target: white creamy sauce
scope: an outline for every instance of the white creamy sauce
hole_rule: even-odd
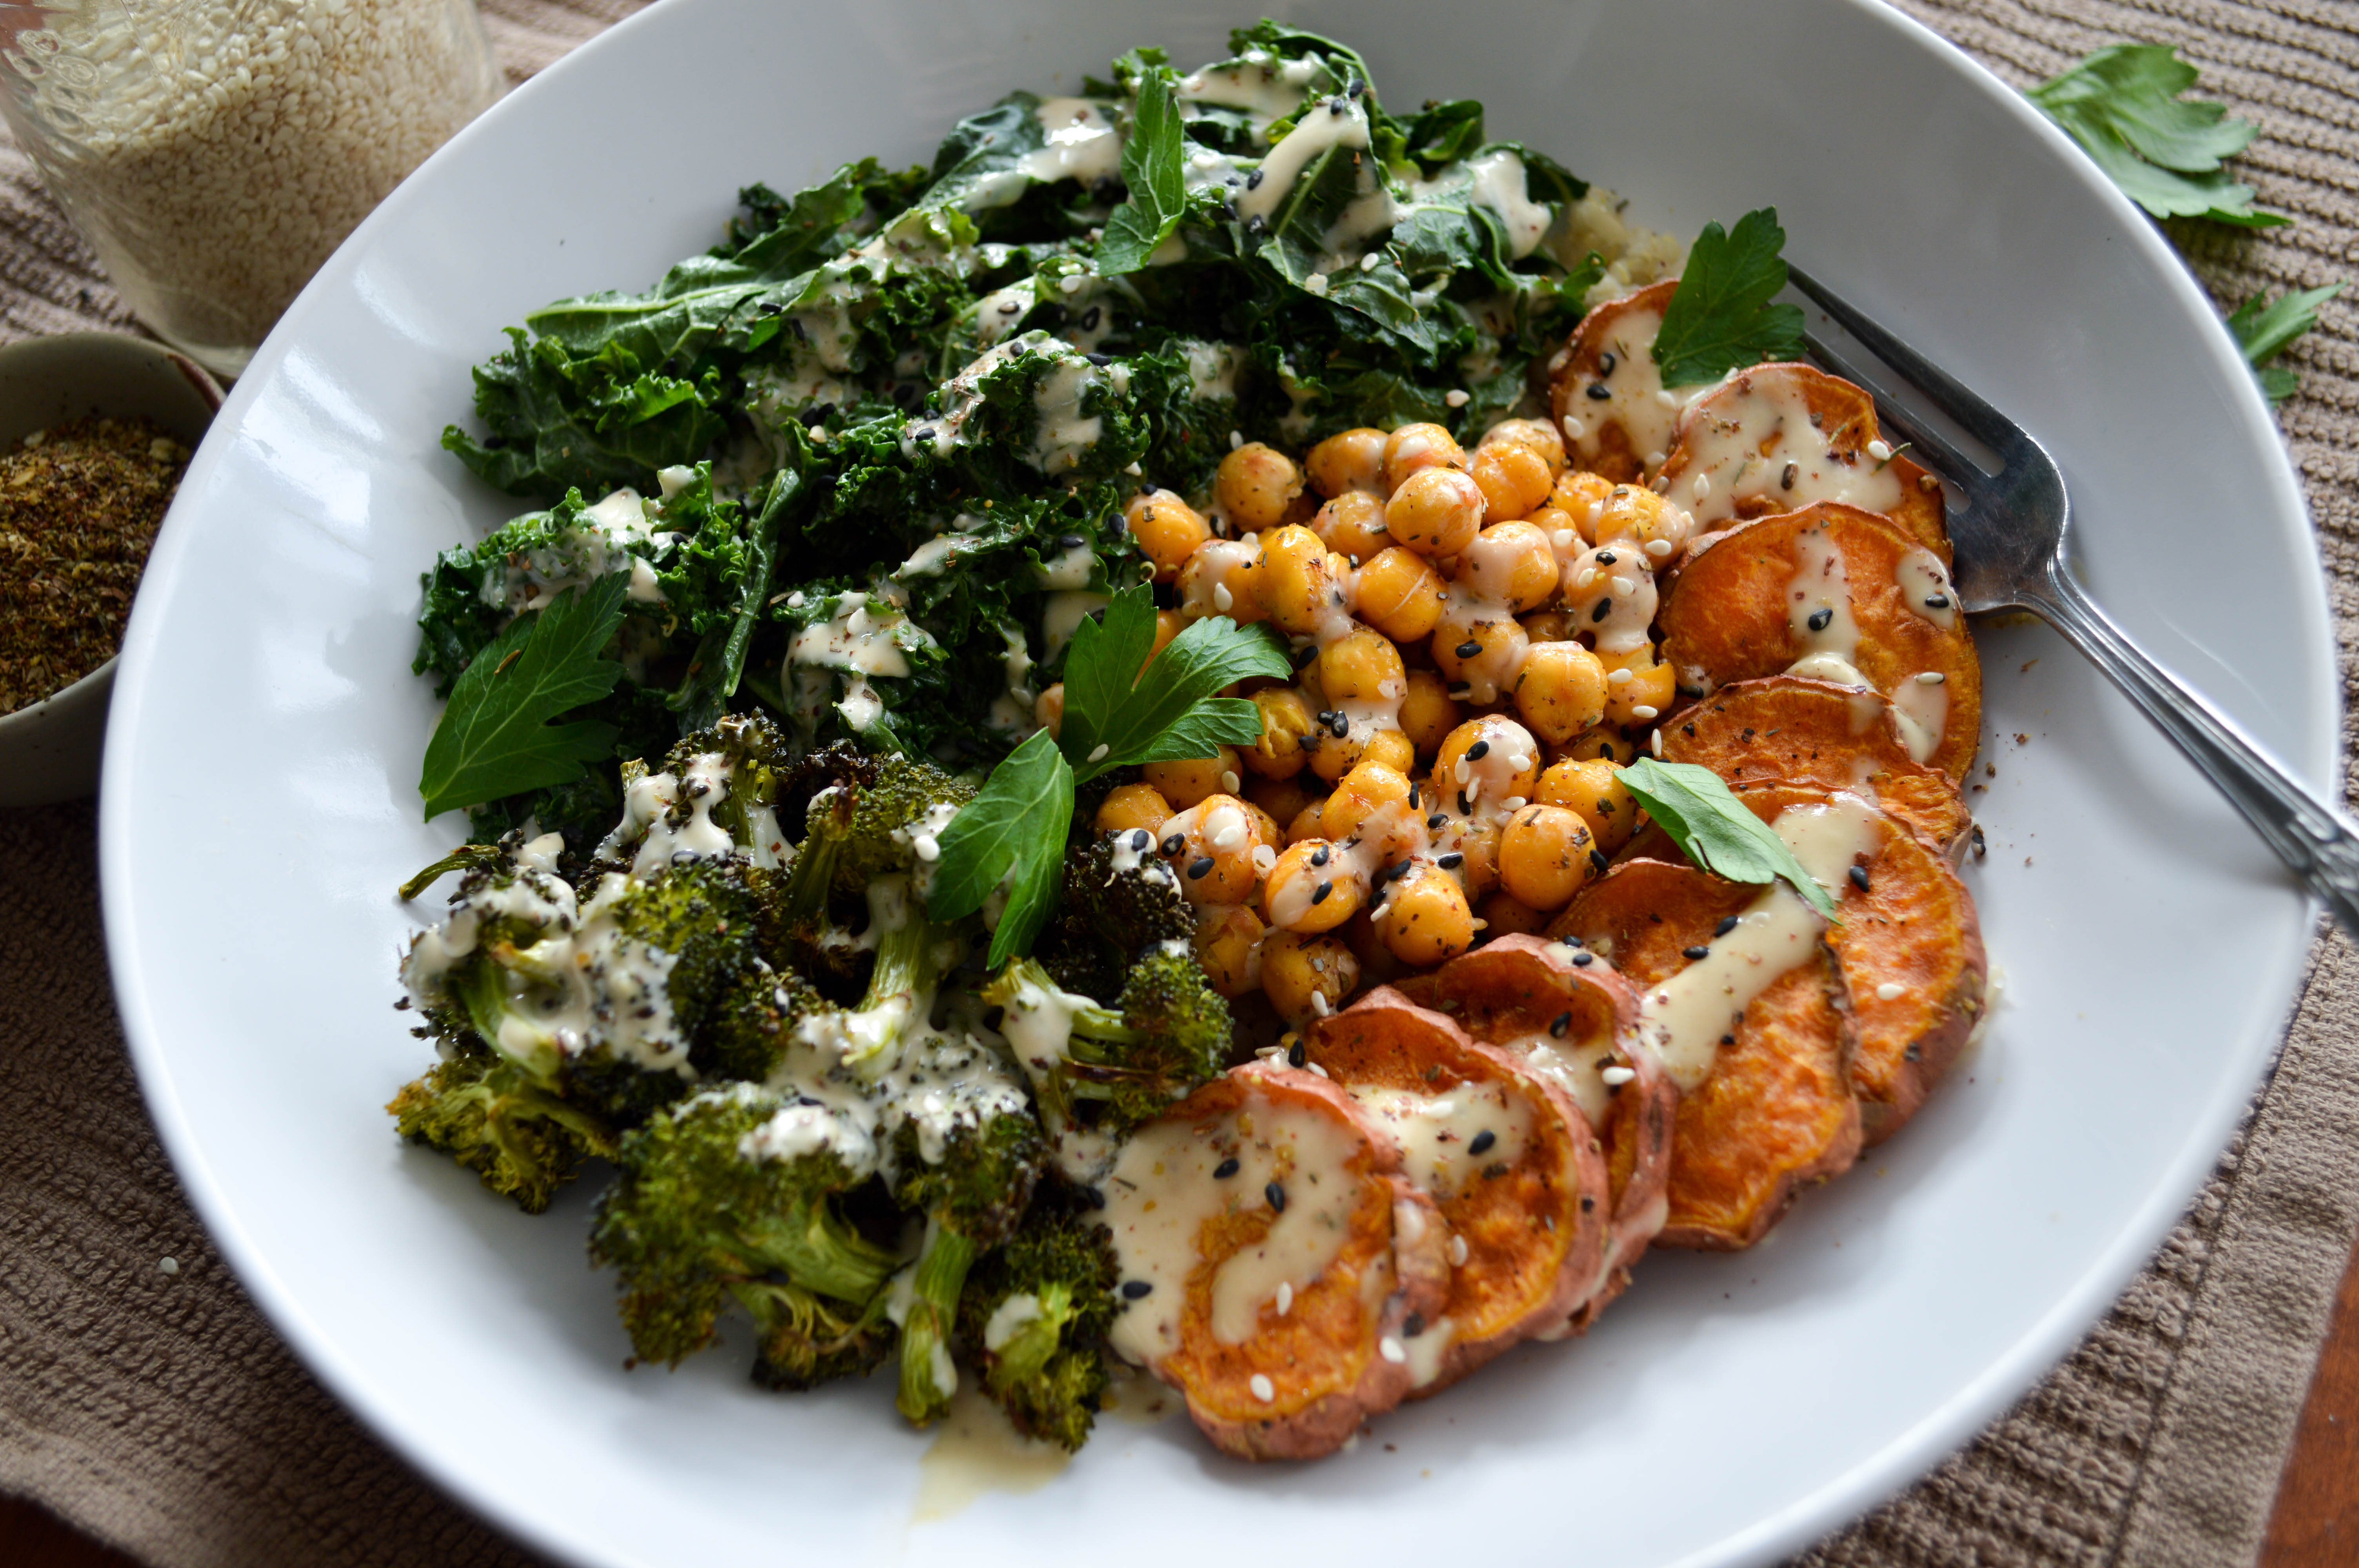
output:
[[[1208,104],[1244,111],[1254,123],[1258,135],[1271,124],[1294,114],[1303,103],[1311,71],[1297,69],[1310,62],[1270,62],[1201,70],[1180,80],[1176,95],[1183,118],[1193,118],[1196,105]]]
[[[1071,471],[1103,434],[1103,417],[1080,411],[1088,394],[1107,384],[1110,375],[1078,355],[1058,364],[1042,380],[1034,395],[1038,421],[1029,460],[1043,474],[1053,478]]]
[[[1650,474],[1670,449],[1677,418],[1688,401],[1710,390],[1709,385],[1666,392],[1651,351],[1662,322],[1659,310],[1632,309],[1617,319],[1608,333],[1604,351],[1613,354],[1613,363],[1588,384],[1604,387],[1609,395],[1602,399],[1590,395],[1586,386],[1575,390],[1567,418],[1579,424],[1578,433],[1569,423],[1563,431],[1571,448],[1584,463],[1594,463],[1603,453],[1600,434],[1607,423],[1620,425],[1631,449]]]
[[[1180,345],[1183,350],[1195,401],[1234,400],[1237,392],[1235,380],[1240,362],[1234,345],[1185,339]]]
[[[1038,566],[1034,573],[1036,583],[1040,587],[1053,590],[1065,591],[1085,589],[1098,562],[1093,552],[1085,542],[1062,551]]]
[[[1603,1071],[1614,1058],[1614,1038],[1610,1028],[1581,1040],[1558,1040],[1545,1032],[1509,1042],[1505,1048],[1522,1054],[1534,1073],[1558,1086],[1575,1102],[1593,1130],[1603,1130],[1611,1113],[1613,1092],[1603,1077]]]
[[[865,676],[907,677],[911,670],[901,643],[906,638],[920,648],[930,643],[930,637],[896,608],[856,590],[838,596],[830,620],[807,626],[795,634],[787,664],[852,671]]]
[[[1897,569],[1897,583],[1905,605],[1916,615],[1945,630],[1955,627],[1958,611],[1948,572],[1938,555],[1923,546],[1916,546],[1904,555]]]
[[[653,776],[667,783],[670,795],[663,812],[648,819],[632,866],[632,876],[645,878],[684,857],[707,860],[725,857],[736,847],[730,834],[712,820],[712,812],[727,795],[733,768],[723,753],[701,753],[691,760],[686,777],[674,782],[669,773]],[[627,806],[625,821],[636,819],[636,810],[635,806]]]
[[[1845,557],[1823,527],[1805,529],[1795,540],[1797,569],[1787,589],[1789,633],[1804,652],[1788,669],[1789,674],[1875,691],[1872,684],[1856,665],[1859,639]],[[1948,696],[1944,683],[1903,679],[1897,690],[1886,694],[1904,743],[1914,761],[1926,762],[1940,747],[1947,716]],[[1939,558],[1921,547],[1904,557],[1898,571],[1902,594],[1917,593],[1919,600],[1949,592]],[[1873,721],[1875,706],[1855,702],[1852,712],[1854,733]],[[1919,609],[1929,621],[1940,610]]]
[[[560,594],[617,571],[630,572],[629,596],[636,603],[663,602],[654,567],[640,552],[658,553],[676,543],[679,535],[656,529],[647,502],[634,490],[625,486],[589,505],[550,542],[499,562],[488,572],[480,596],[487,605],[516,614],[544,609]],[[693,470],[669,470],[667,473],[687,472],[692,481]]]
[[[1000,1028],[1018,1063],[1034,1087],[1038,1110],[1060,1172],[1079,1184],[1093,1185],[1104,1177],[1116,1147],[1110,1138],[1074,1124],[1051,1103],[1045,1087],[1070,1056],[1071,1033],[1077,1009],[1087,1004],[1087,1000],[1027,981],[1004,1010]]]
[[[1122,140],[1100,103],[1082,98],[1050,98],[1043,100],[1033,112],[1044,133],[1044,146],[1017,160],[1017,169],[1029,179],[1044,182],[1071,178],[1087,185],[1119,176]]]
[[[1357,100],[1339,97],[1306,107],[1289,133],[1269,150],[1258,168],[1259,179],[1234,199],[1240,221],[1267,220],[1277,211],[1305,170],[1331,149],[1367,149],[1370,131],[1364,112]]]
[[[912,1522],[924,1523],[952,1519],[988,1494],[1022,1495],[1038,1490],[1065,1471],[1072,1456],[1054,1443],[1028,1440],[1016,1432],[999,1405],[978,1389],[960,1389],[919,1462],[919,1484],[912,1510]]]
[[[1776,511],[1794,511],[1819,502],[1843,503],[1878,513],[1892,513],[1905,498],[1898,474],[1863,452],[1836,452],[1810,416],[1802,382],[1794,373],[1762,368],[1713,386],[1684,413],[1677,435],[1687,457],[1676,488],[1690,503],[1699,524],[1707,528],[1734,519],[1739,501],[1766,498]]]
[[[897,579],[907,579],[914,577],[940,575],[947,568],[963,542],[957,535],[946,534],[926,541],[915,549],[891,574]]]
[[[1052,661],[1061,653],[1082,620],[1106,608],[1112,600],[1108,595],[1081,590],[1067,590],[1050,593],[1043,613],[1043,636],[1046,657]]]
[[[1659,595],[1649,558],[1637,540],[1618,538],[1575,555],[1562,568],[1562,592],[1568,614],[1577,629],[1593,633],[1596,649],[1602,654],[1628,654],[1650,644],[1648,632],[1657,612]]]
[[[1441,1204],[1481,1182],[1483,1171],[1495,1165],[1511,1166],[1522,1158],[1532,1133],[1529,1102],[1496,1084],[1469,1082],[1440,1096],[1376,1086],[1349,1086],[1349,1093],[1383,1125],[1403,1150],[1405,1177]]]
[[[1554,217],[1548,204],[1528,199],[1525,165],[1518,154],[1502,148],[1470,159],[1466,166],[1473,178],[1472,201],[1497,215],[1506,231],[1511,256],[1517,260],[1536,251]]]

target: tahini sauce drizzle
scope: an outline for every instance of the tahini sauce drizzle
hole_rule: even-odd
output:
[[[1819,502],[1843,503],[1885,514],[1896,511],[1904,497],[1899,477],[1886,461],[1864,460],[1861,451],[1837,452],[1810,414],[1801,379],[1789,373],[1764,366],[1716,385],[1684,412],[1676,435],[1688,458],[1673,487],[1673,497],[1690,506],[1700,526],[1710,528],[1734,519],[1739,500],[1769,497],[1777,511],[1793,511]]]

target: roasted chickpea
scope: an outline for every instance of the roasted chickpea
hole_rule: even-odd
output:
[[[1601,724],[1585,731],[1560,748],[1552,748],[1552,754],[1560,760],[1581,760],[1602,759],[1625,766],[1638,755],[1637,746],[1613,727]]]
[[[1158,789],[1173,807],[1182,810],[1196,806],[1223,789],[1234,789],[1241,778],[1242,761],[1236,749],[1223,745],[1215,757],[1147,763],[1141,770],[1146,783]]]
[[[1288,824],[1286,838],[1289,847],[1323,836],[1323,811],[1325,795],[1313,795]]]
[[[1642,643],[1636,650],[1621,654],[1601,651],[1597,656],[1604,669],[1606,680],[1605,722],[1623,726],[1650,724],[1671,707],[1676,688],[1675,672],[1670,665],[1658,662],[1653,645]]]
[[[1616,539],[1628,539],[1641,550],[1650,564],[1658,566],[1682,547],[1694,532],[1694,521],[1687,511],[1645,485],[1624,484],[1612,487],[1595,512],[1595,543],[1602,545]]]
[[[1405,773],[1414,762],[1414,747],[1398,730],[1375,729],[1363,725],[1352,727],[1343,738],[1338,740],[1331,732],[1323,736],[1310,758],[1310,773],[1332,784],[1364,762],[1374,762]]]
[[[1223,614],[1244,625],[1265,619],[1261,600],[1262,560],[1258,535],[1241,540],[1212,542],[1194,551],[1181,566],[1176,581],[1180,614],[1188,621]]]
[[[1620,780],[1619,764],[1607,757],[1594,757],[1585,760],[1569,760],[1553,762],[1542,774],[1535,798],[1541,803],[1575,811],[1585,822],[1599,850],[1609,856],[1618,851],[1631,838],[1638,816],[1636,800]]]
[[[1354,608],[1358,616],[1397,643],[1416,641],[1430,634],[1440,616],[1443,600],[1443,581],[1425,557],[1397,546],[1377,553],[1356,573]]]
[[[1560,431],[1551,421],[1544,419],[1509,418],[1498,422],[1484,432],[1478,442],[1477,450],[1498,444],[1511,443],[1527,448],[1541,457],[1548,465],[1553,477],[1565,470],[1568,460]]]
[[[1195,941],[1196,954],[1213,989],[1232,1000],[1256,989],[1260,982],[1260,947],[1265,936],[1265,924],[1251,908],[1234,906],[1209,910],[1198,926]]]
[[[1442,426],[1430,423],[1413,423],[1396,429],[1386,439],[1384,457],[1386,494],[1397,494],[1407,480],[1419,471],[1439,467],[1463,470],[1467,458],[1457,441]]]
[[[1605,713],[1607,676],[1597,655],[1576,642],[1560,641],[1531,644],[1512,690],[1517,711],[1528,728],[1545,741],[1562,742],[1598,723]]]
[[[1499,854],[1500,883],[1510,895],[1538,910],[1555,910],[1569,902],[1593,873],[1590,851],[1594,840],[1580,815],[1567,808],[1545,805],[1528,805],[1512,814],[1504,827]]]
[[[1528,643],[1522,627],[1512,617],[1485,609],[1481,601],[1454,600],[1447,603],[1429,644],[1437,669],[1452,688],[1463,688],[1466,698],[1480,706],[1501,700],[1504,687],[1513,681],[1525,658]]]
[[[1484,600],[1506,602],[1517,615],[1542,607],[1556,596],[1560,568],[1558,557],[1545,533],[1528,520],[1513,519],[1488,525],[1467,549],[1458,580]]]
[[[1262,949],[1262,989],[1275,1009],[1289,1024],[1299,1027],[1333,1011],[1357,985],[1361,966],[1345,941],[1332,935],[1299,936],[1281,930],[1266,936]]]
[[[1034,715],[1035,721],[1047,729],[1054,738],[1060,734],[1064,706],[1064,687],[1060,681],[1046,688],[1035,701]]]
[[[1288,524],[1271,529],[1263,535],[1259,592],[1266,617],[1281,630],[1297,636],[1309,636],[1334,619],[1346,618],[1342,586],[1329,568],[1331,558],[1326,544],[1309,527]]]
[[[1272,814],[1248,797],[1239,801],[1250,819],[1256,844],[1254,852],[1257,872],[1266,877],[1278,848],[1284,844],[1284,831]]]
[[[1385,471],[1387,438],[1385,432],[1369,427],[1358,427],[1338,433],[1314,445],[1306,456],[1304,465],[1310,482],[1326,497],[1336,498],[1356,490],[1382,496],[1389,492]]]
[[[1408,689],[1400,708],[1399,724],[1411,743],[1415,757],[1431,759],[1448,732],[1460,723],[1462,716],[1460,705],[1449,697],[1447,683],[1437,671],[1415,668],[1407,672]]]
[[[1177,873],[1182,892],[1191,903],[1238,903],[1250,899],[1262,874],[1254,851],[1259,847],[1254,817],[1245,804],[1233,795],[1214,795],[1190,809],[1180,812],[1165,824],[1158,850]]]
[[[1537,935],[1545,930],[1549,918],[1546,913],[1534,909],[1503,890],[1490,892],[1476,907],[1487,940],[1508,935]]]
[[[1117,786],[1102,802],[1093,819],[1093,826],[1101,833],[1145,828],[1158,840],[1174,811],[1166,798],[1153,786],[1142,782]]]
[[[1552,493],[1554,476],[1542,455],[1523,445],[1507,441],[1481,446],[1468,459],[1468,471],[1486,498],[1485,522],[1491,524],[1526,517]]]
[[[1348,490],[1324,503],[1316,514],[1310,525],[1330,549],[1349,558],[1355,567],[1373,558],[1389,546],[1384,500],[1368,490]]]
[[[1560,610],[1543,610],[1519,617],[1529,643],[1536,645],[1541,643],[1575,640],[1577,629],[1569,612]]]
[[[1154,564],[1158,581],[1171,582],[1195,549],[1212,537],[1209,522],[1176,492],[1152,489],[1134,496],[1125,508],[1125,524],[1148,560]]]
[[[1412,785],[1405,773],[1382,763],[1364,761],[1343,775],[1327,798],[1321,816],[1325,837],[1337,841],[1348,839],[1358,834],[1370,816],[1383,806],[1408,801]]]
[[[1278,825],[1289,824],[1314,797],[1296,775],[1280,778],[1250,773],[1245,781],[1245,798]],[[1282,827],[1280,831],[1266,840],[1275,846],[1288,841]]]
[[[1584,539],[1572,516],[1551,503],[1536,509],[1526,520],[1540,530],[1549,542],[1551,549],[1560,561],[1581,553],[1589,542]]]
[[[1379,633],[1365,626],[1355,626],[1350,633],[1323,647],[1319,657],[1321,687],[1332,704],[1384,702],[1396,699],[1406,694],[1405,673],[1398,649]]]
[[[1431,968],[1466,950],[1473,937],[1473,916],[1466,892],[1455,877],[1430,864],[1412,861],[1408,871],[1387,884],[1375,919],[1387,947],[1402,963],[1419,968]]]
[[[1163,650],[1187,624],[1187,620],[1177,611],[1158,610],[1156,614],[1156,633],[1150,658]]]
[[[1433,773],[1434,784],[1441,790],[1463,795],[1470,803],[1530,798],[1539,774],[1538,745],[1528,730],[1512,719],[1494,715],[1468,720],[1451,731],[1437,752]]]
[[[1340,849],[1321,836],[1295,840],[1278,857],[1264,884],[1262,910],[1269,925],[1303,934],[1328,931],[1343,923],[1361,907],[1366,892],[1361,875],[1347,864]]]
[[[1477,536],[1488,502],[1473,478],[1456,468],[1428,467],[1411,473],[1386,503],[1386,525],[1392,541],[1432,559],[1452,556],[1462,552]]]
[[[1273,527],[1284,521],[1288,507],[1303,488],[1303,475],[1290,458],[1262,442],[1248,442],[1227,454],[1220,462],[1214,480],[1214,503],[1235,525],[1249,532]]]
[[[1313,727],[1310,708],[1299,692],[1288,687],[1269,686],[1253,693],[1249,698],[1259,711],[1262,734],[1250,750],[1240,753],[1245,770],[1264,779],[1289,780],[1302,770],[1308,761],[1302,739]]]
[[[1601,475],[1574,469],[1559,476],[1548,503],[1569,516],[1583,541],[1593,545],[1597,542],[1597,526],[1603,503],[1615,486]]]

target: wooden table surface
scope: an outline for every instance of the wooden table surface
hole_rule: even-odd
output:
[[[2256,1568],[2350,1568],[2359,1562],[2359,1253],[2355,1251],[2339,1292],[2334,1319],[2305,1408],[2295,1447],[2281,1482],[2268,1536]],[[141,1568],[134,1560],[87,1538],[33,1504],[0,1497],[0,1563],[11,1568]]]

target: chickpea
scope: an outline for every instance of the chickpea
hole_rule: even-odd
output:
[[[1658,565],[1684,546],[1696,528],[1690,514],[1644,485],[1624,484],[1612,487],[1595,514],[1595,542],[1602,545],[1617,538],[1627,538],[1639,547],[1651,564]]]
[[[1353,491],[1374,493],[1380,498],[1390,491],[1385,474],[1387,437],[1384,431],[1364,427],[1343,431],[1314,445],[1306,456],[1304,465],[1311,483],[1325,496],[1335,499]]]
[[[1508,615],[1488,611],[1477,601],[1447,603],[1429,645],[1437,669],[1452,688],[1463,687],[1468,698],[1480,706],[1500,700],[1502,685],[1511,682],[1523,663],[1528,643],[1521,626]]]
[[[1509,935],[1538,935],[1544,931],[1549,922],[1549,914],[1527,905],[1502,889],[1487,894],[1478,904],[1478,913],[1488,940]]]
[[[1431,842],[1437,864],[1458,877],[1470,900],[1481,897],[1496,883],[1500,827],[1495,818],[1456,816],[1452,816]]]
[[[1167,821],[1158,850],[1173,867],[1184,894],[1192,904],[1241,903],[1251,898],[1262,873],[1256,863],[1256,823],[1245,803],[1232,795],[1215,795]]]
[[[1539,775],[1538,745],[1527,730],[1513,720],[1496,716],[1486,716],[1463,722],[1450,733],[1437,752],[1433,776],[1437,786],[1444,791],[1465,794],[1470,802],[1506,800],[1520,796],[1529,800]]]
[[[1460,581],[1475,594],[1493,601],[1506,600],[1517,614],[1539,609],[1556,596],[1560,565],[1546,534],[1528,520],[1512,519],[1488,525],[1467,549]]]
[[[1623,726],[1650,724],[1669,708],[1675,697],[1676,677],[1671,665],[1657,662],[1655,650],[1650,643],[1642,643],[1638,648],[1625,654],[1601,652],[1598,655],[1606,676],[1605,722]]]
[[[1375,762],[1405,773],[1413,765],[1416,752],[1406,735],[1396,730],[1375,730],[1360,725],[1350,730],[1343,740],[1328,734],[1311,755],[1310,772],[1332,784],[1364,762]]]
[[[1362,905],[1366,892],[1364,879],[1343,862],[1340,849],[1325,838],[1312,837],[1291,843],[1278,857],[1264,884],[1262,909],[1270,925],[1305,934],[1329,931],[1350,918]]]
[[[1407,480],[1419,471],[1439,467],[1463,470],[1467,458],[1457,441],[1442,426],[1430,423],[1414,423],[1398,427],[1386,439],[1384,457],[1386,494],[1397,494]]]
[[[1544,741],[1561,743],[1599,722],[1605,712],[1607,676],[1598,656],[1574,641],[1536,643],[1529,648],[1513,689],[1516,709],[1527,727]]]
[[[1326,503],[1317,513],[1310,525],[1331,550],[1347,557],[1354,567],[1373,558],[1389,546],[1384,499],[1367,490],[1347,490]]]
[[[1568,460],[1561,433],[1552,420],[1509,418],[1498,422],[1484,432],[1478,442],[1477,450],[1503,443],[1511,443],[1527,448],[1538,454],[1549,466],[1552,478],[1566,469]]]
[[[1310,708],[1299,692],[1288,687],[1271,686],[1253,693],[1249,698],[1260,713],[1261,735],[1251,749],[1240,754],[1245,770],[1261,779],[1288,780],[1302,771],[1308,761],[1302,738],[1312,730]]]
[[[1116,786],[1102,802],[1093,819],[1093,827],[1101,833],[1144,828],[1160,839],[1166,824],[1174,814],[1169,802],[1154,786],[1141,782]]]
[[[1560,474],[1552,491],[1549,504],[1567,514],[1583,540],[1592,545],[1597,542],[1597,525],[1603,503],[1615,486],[1601,475],[1576,470]]]
[[[1034,719],[1056,737],[1060,734],[1064,706],[1064,683],[1059,682],[1045,689],[1035,701]]]
[[[1225,614],[1242,625],[1265,618],[1261,601],[1262,563],[1258,535],[1239,541],[1215,541],[1194,551],[1181,566],[1176,581],[1182,617],[1190,620]]]
[[[1321,837],[1323,832],[1323,811],[1325,795],[1311,796],[1289,822],[1287,830],[1287,842],[1289,847]]]
[[[1306,488],[1297,493],[1288,503],[1281,521],[1281,525],[1309,526],[1317,515],[1323,500],[1314,490]]]
[[[1593,873],[1590,853],[1593,841],[1589,828],[1577,812],[1551,805],[1528,805],[1511,815],[1503,830],[1499,859],[1500,881],[1507,893],[1536,909],[1555,910],[1569,902]]]
[[[1328,935],[1305,938],[1288,932],[1273,932],[1264,941],[1262,951],[1262,990],[1287,1022],[1299,1028],[1311,1020],[1332,1013],[1357,985],[1361,965],[1343,940]]]
[[[1551,503],[1541,506],[1531,513],[1527,519],[1548,537],[1552,550],[1561,561],[1580,553],[1589,541],[1584,539],[1572,515]]]
[[[1359,569],[1356,577],[1354,610],[1358,616],[1397,642],[1413,642],[1430,634],[1440,613],[1443,597],[1443,581],[1426,558],[1406,548],[1395,546],[1383,549]]]
[[[1240,529],[1254,531],[1277,526],[1284,519],[1288,506],[1303,489],[1303,475],[1290,458],[1262,442],[1249,442],[1231,451],[1221,460],[1214,480],[1214,503]]]
[[[1637,746],[1613,727],[1600,724],[1575,737],[1558,751],[1562,759],[1578,760],[1602,759],[1625,766],[1637,756]]]
[[[1390,952],[1404,964],[1430,968],[1466,950],[1473,937],[1473,916],[1466,893],[1455,877],[1429,864],[1413,861],[1408,870],[1387,885],[1375,922]]]
[[[1554,476],[1545,458],[1527,446],[1509,441],[1480,446],[1468,460],[1468,471],[1486,499],[1485,521],[1492,524],[1527,516],[1552,493]]]
[[[1406,802],[1411,791],[1411,782],[1405,773],[1382,763],[1364,761],[1342,777],[1323,806],[1321,818],[1325,838],[1340,841],[1356,837],[1370,816],[1385,806]]]
[[[1295,775],[1280,778],[1253,773],[1245,780],[1245,798],[1277,824],[1290,823],[1314,798]],[[1281,845],[1288,841],[1287,834],[1282,830],[1267,838],[1272,845]]]
[[[1335,575],[1329,570],[1330,557],[1326,544],[1310,528],[1287,524],[1263,535],[1259,590],[1263,608],[1270,622],[1290,634],[1307,637],[1331,621],[1345,617],[1343,590]]]
[[[1155,568],[1157,581],[1170,582],[1195,549],[1212,537],[1209,522],[1175,492],[1151,489],[1134,496],[1125,507],[1124,516],[1128,530]]]
[[[1147,763],[1141,769],[1146,783],[1158,789],[1174,807],[1184,810],[1199,806],[1218,792],[1234,788],[1240,778],[1242,761],[1236,749],[1223,745],[1215,757]]]
[[[1319,659],[1321,684],[1330,704],[1392,701],[1406,693],[1405,672],[1398,649],[1380,633],[1364,626],[1355,626],[1349,633],[1322,648]]]
[[[1255,855],[1257,871],[1266,876],[1277,849],[1284,842],[1283,831],[1274,816],[1250,798],[1242,798],[1240,804],[1250,820],[1256,843]]]
[[[1149,657],[1159,654],[1187,624],[1186,619],[1178,611],[1159,610],[1156,613],[1156,633]]]
[[[1250,908],[1236,906],[1210,911],[1198,925],[1195,940],[1197,957],[1212,987],[1225,998],[1234,1000],[1253,991],[1260,984],[1260,950],[1266,929],[1259,916]]]
[[[1386,522],[1388,535],[1395,542],[1431,559],[1461,554],[1477,536],[1488,502],[1472,476],[1455,468],[1428,467],[1412,472],[1386,503]]]
[[[1529,643],[1536,645],[1542,643],[1575,640],[1578,629],[1569,612],[1561,610],[1543,610],[1519,617]]]
[[[1540,803],[1576,811],[1585,822],[1599,850],[1611,857],[1629,840],[1636,825],[1637,809],[1635,799],[1621,781],[1617,762],[1603,756],[1583,760],[1572,759],[1554,762],[1542,773],[1535,798]]]
[[[1462,721],[1461,707],[1449,697],[1447,683],[1438,672],[1422,668],[1407,671],[1408,692],[1403,699],[1399,716],[1400,726],[1411,742],[1415,757],[1430,759],[1445,736]]]

